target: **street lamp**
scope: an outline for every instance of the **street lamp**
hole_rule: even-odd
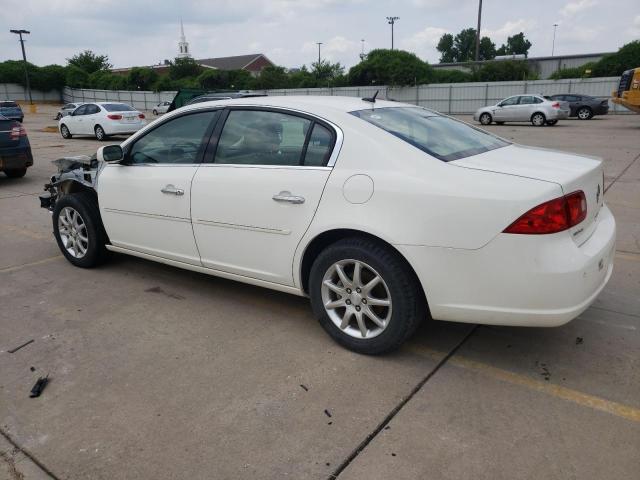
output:
[[[322,46],[323,42],[316,42],[316,43],[318,46],[318,66],[321,62],[321,44]]]
[[[24,65],[26,84],[27,89],[29,98],[30,104],[33,105],[32,97],[29,79],[28,73],[26,56],[24,44],[24,40],[22,37],[23,34],[30,34],[30,32],[26,30],[22,29],[11,29],[10,32],[19,35],[21,46]]]
[[[558,24],[556,23],[554,24],[553,25],[554,29],[552,47],[552,52],[551,56],[554,56],[555,42],[556,32],[556,28],[557,30]]]
[[[480,40],[481,20],[482,4],[482,0],[479,0],[478,18],[477,25],[476,35],[475,56],[475,61],[477,62],[479,61],[480,47]]]
[[[386,17],[386,18],[388,22],[391,26],[391,50],[395,49],[394,48],[394,25],[396,21],[400,19],[401,18],[396,16],[392,16],[390,17]]]
[[[365,58],[364,48],[365,46],[365,39],[361,39],[361,51],[360,58],[362,62]]]

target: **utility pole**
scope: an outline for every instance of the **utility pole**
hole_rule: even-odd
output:
[[[395,49],[394,48],[394,25],[396,21],[400,19],[401,18],[396,16],[392,16],[390,17],[386,17],[386,18],[388,22],[391,26],[391,50]]]
[[[551,56],[554,56],[555,42],[556,32],[556,28],[557,30],[558,24],[556,23],[554,24],[553,25],[554,29],[552,47],[552,51]]]
[[[360,59],[362,62],[365,58],[364,48],[365,46],[365,39],[361,39],[361,50]]]
[[[321,61],[321,45],[324,43],[322,42],[316,42],[316,43],[318,46],[318,65],[320,65]]]
[[[32,97],[29,79],[25,49],[24,45],[24,41],[25,41],[22,37],[23,34],[30,34],[30,31],[22,29],[13,29],[9,32],[14,33],[19,35],[21,45],[24,67],[26,83],[30,104],[33,105]]]
[[[480,60],[480,38],[481,22],[482,4],[482,0],[479,0],[478,18],[477,25],[476,35],[475,56],[475,60],[476,62]]]

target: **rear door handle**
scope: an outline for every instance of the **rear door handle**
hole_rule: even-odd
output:
[[[169,184],[167,185],[161,189],[161,192],[165,194],[172,194],[177,196],[181,196],[184,195],[184,190],[179,188],[176,188],[173,184]]]
[[[273,196],[272,199],[278,202],[285,202],[293,204],[302,204],[306,201],[304,197],[292,195],[290,191],[281,191],[280,193]]]

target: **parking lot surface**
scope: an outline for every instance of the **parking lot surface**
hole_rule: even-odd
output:
[[[359,356],[335,345],[312,317],[308,300],[120,255],[98,270],[76,269],[63,259],[53,238],[50,213],[40,208],[37,196],[54,170],[50,161],[68,154],[92,154],[101,143],[89,138],[64,139],[45,128],[56,124],[54,106],[39,106],[38,113],[24,117],[36,162],[23,179],[0,178],[0,478],[115,479],[283,479],[462,479],[624,479],[639,478],[640,458],[640,116],[625,115],[563,121],[556,126],[537,128],[527,124],[487,127],[491,131],[516,142],[603,157],[606,176],[606,200],[619,224],[614,276],[594,305],[577,319],[561,328],[543,329],[480,326],[427,321],[410,343],[394,354],[378,357]],[[31,400],[28,393],[38,377],[49,374],[51,381],[41,397]]]

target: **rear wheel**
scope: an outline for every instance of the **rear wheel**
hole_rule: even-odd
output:
[[[96,125],[94,129],[96,139],[100,141],[106,140],[107,136],[104,130],[100,125]]]
[[[556,125],[558,121],[559,120],[547,120],[546,123],[547,125],[552,126]]]
[[[314,262],[310,274],[309,291],[313,310],[321,325],[330,336],[341,345],[356,352],[366,354],[379,354],[396,349],[414,332],[425,317],[426,310],[422,291],[418,279],[398,253],[386,245],[364,238],[347,238],[327,247]]]
[[[490,125],[492,121],[492,116],[488,113],[484,113],[480,115],[479,120],[482,125]]]
[[[540,127],[545,125],[546,119],[545,115],[539,112],[535,113],[531,116],[531,123],[535,126],[536,126]]]
[[[577,117],[582,120],[588,120],[592,118],[593,117],[593,113],[591,109],[587,107],[581,107],[577,112]]]
[[[106,259],[107,253],[106,247],[107,237],[100,218],[97,201],[93,193],[87,191],[65,195],[56,202],[53,213],[53,226],[55,238],[62,253],[73,265],[84,268],[91,268],[101,263]]]
[[[68,139],[72,138],[72,134],[70,132],[68,128],[65,124],[62,124],[60,127],[60,132],[63,138]]]
[[[504,125],[505,122],[503,121],[496,121],[496,124],[499,125]]]
[[[27,171],[27,170],[26,166],[25,168],[14,169],[10,169],[4,170],[4,172],[8,177],[13,178],[19,178],[24,177]]]

